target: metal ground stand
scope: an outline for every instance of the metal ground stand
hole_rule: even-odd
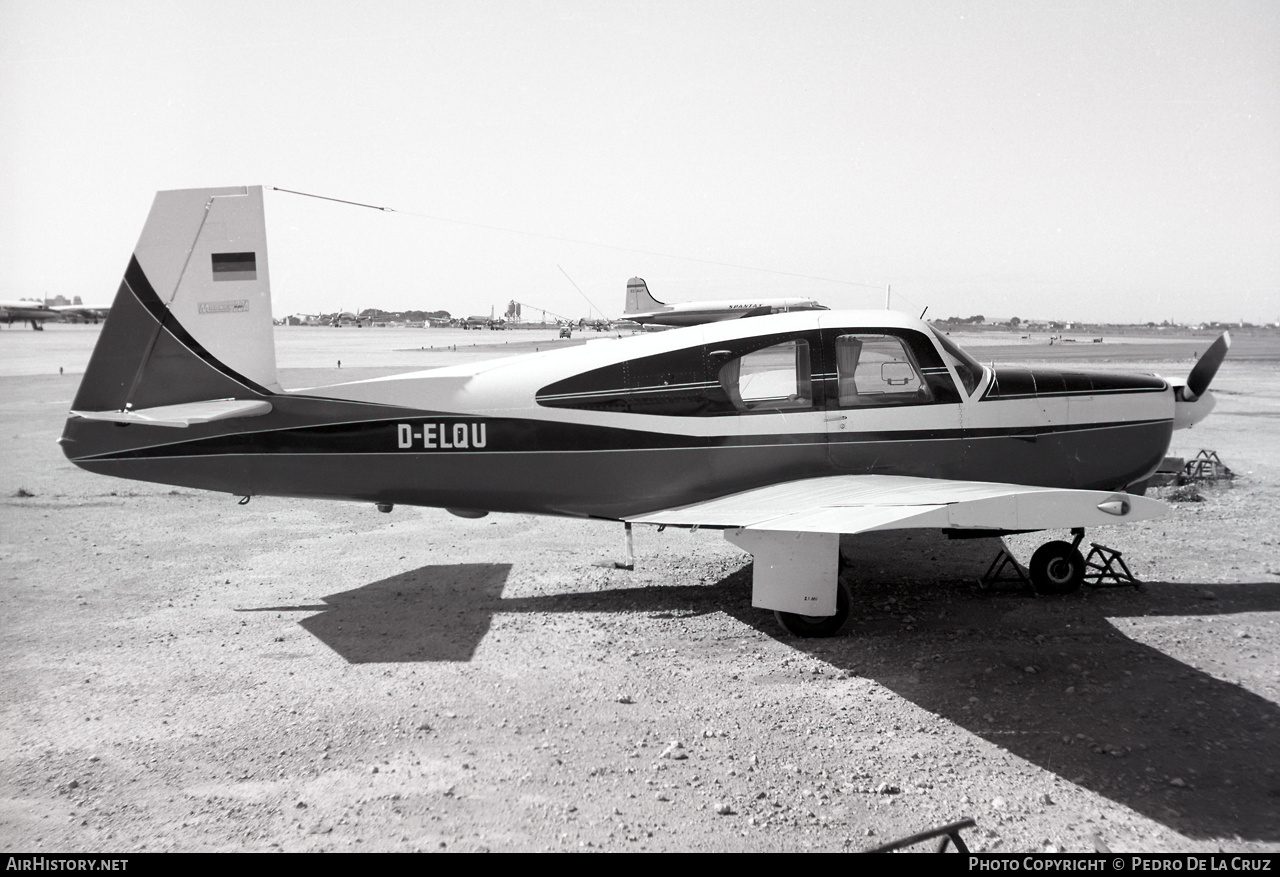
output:
[[[979,581],[980,586],[985,587],[1002,584],[1015,584],[1034,590],[1027,571],[1003,546]]]
[[[1083,582],[1094,588],[1130,586],[1141,591],[1141,582],[1132,574],[1124,560],[1121,552],[1098,543],[1091,543],[1089,554],[1083,558],[1085,567]],[[983,587],[1002,584],[1020,585],[1035,591],[1034,585],[1027,570],[1003,546],[978,583]],[[1077,551],[1084,537],[1084,528],[1074,528],[1071,547]]]
[[[1233,478],[1234,474],[1220,459],[1216,451],[1201,449],[1196,457],[1186,462],[1182,470],[1182,478],[1186,481],[1209,481]]]
[[[1096,543],[1091,543],[1091,549],[1085,560],[1086,569],[1085,582],[1094,588],[1131,586],[1141,591],[1141,582],[1133,576],[1123,559],[1121,552]]]
[[[927,831],[918,833],[890,843],[863,851],[867,853],[886,853],[936,837],[944,836],[935,852],[942,853],[946,851],[949,842],[954,844],[957,851],[961,853],[968,853],[969,851],[960,834],[961,829],[976,827],[976,823],[971,817]]]

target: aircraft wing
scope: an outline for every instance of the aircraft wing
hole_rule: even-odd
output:
[[[871,531],[910,528],[996,530],[1032,530],[1083,527],[1151,519],[1162,516],[1168,510],[1162,502],[1117,491],[1093,491],[902,476],[852,474],[799,480],[767,486],[684,506],[657,511],[625,519],[635,523],[803,533],[852,534]]]

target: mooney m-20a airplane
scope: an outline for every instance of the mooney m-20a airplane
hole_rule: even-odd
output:
[[[241,495],[269,495],[439,507],[470,517],[496,510],[722,530],[730,541],[754,555],[753,604],[776,612],[786,629],[804,636],[836,633],[850,610],[838,577],[839,535],[897,528],[934,528],[963,536],[1084,527],[1156,518],[1165,507],[1136,490],[1161,464],[1174,429],[1197,422],[1213,405],[1206,390],[1230,343],[1224,334],[1198,362],[1184,385],[1158,377],[983,366],[923,321],[891,312],[806,311],[710,324],[622,340],[604,339],[568,349],[288,392],[277,383],[261,188],[229,188],[159,192],[76,397],[60,443],[73,463],[96,473]],[[1085,564],[1075,544],[1055,540],[1036,551],[1029,570],[1041,591],[1064,592],[1079,587]]]
[[[664,304],[651,295],[644,280],[634,276],[628,281],[625,306],[622,320],[630,321],[645,327],[685,327],[720,321],[798,311],[821,310],[827,309],[813,300],[801,298],[752,299]]]

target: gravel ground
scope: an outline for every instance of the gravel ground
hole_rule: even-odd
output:
[[[611,569],[623,546],[618,525],[505,515],[467,521],[436,511],[258,498],[240,507],[233,498],[96,477],[67,464],[54,445],[76,377],[5,377],[0,416],[5,463],[0,488],[0,845],[28,851],[493,850],[858,850],[969,816],[971,847],[991,851],[1251,851],[1280,849],[1280,488],[1280,392],[1276,364],[1227,363],[1218,379],[1220,410],[1174,445],[1179,454],[1213,446],[1239,474],[1156,522],[1089,532],[1119,550],[1145,585],[1046,598],[976,584],[998,544],[915,533],[845,539],[854,597],[852,623],[833,640],[796,640],[750,603],[750,559],[713,532],[637,530],[638,569]],[[1022,561],[1051,533],[1008,540]]]

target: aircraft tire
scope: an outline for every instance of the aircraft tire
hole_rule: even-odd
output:
[[[1063,541],[1053,541],[1045,544],[1036,550],[1031,559],[1029,569],[1032,584],[1037,593],[1048,595],[1068,594],[1077,591],[1084,580],[1085,564],[1083,556],[1071,543]]]
[[[775,616],[779,624],[789,633],[795,636],[806,638],[818,638],[835,636],[841,630],[847,621],[850,613],[850,600],[844,583],[839,581],[837,589],[837,604],[835,616],[809,616],[800,614],[775,611]]]

